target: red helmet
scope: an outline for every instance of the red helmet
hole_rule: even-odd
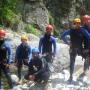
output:
[[[46,28],[46,32],[51,32],[53,30],[53,26],[51,25],[47,25]]]
[[[6,31],[4,29],[0,29],[0,36],[5,36],[6,35]]]
[[[81,17],[83,23],[84,22],[88,22],[86,21],[90,20],[90,16],[89,15],[85,15]]]

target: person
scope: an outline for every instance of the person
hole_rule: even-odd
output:
[[[38,82],[42,83],[46,85],[50,76],[50,73],[48,65],[45,59],[41,57],[40,57],[39,53],[39,49],[37,48],[33,48],[32,51],[32,57],[29,63],[29,67],[28,74],[25,75],[25,79],[28,80],[35,81],[33,82]]]
[[[61,38],[65,43],[70,45],[70,53],[69,51],[70,55],[70,76],[68,81],[71,83],[72,83],[73,79],[74,66],[75,62],[76,55],[79,55],[83,57],[83,53],[82,52],[83,48],[83,44],[84,38],[85,36],[89,41],[90,39],[90,35],[87,31],[87,30],[81,27],[81,20],[79,18],[75,18],[74,20],[73,18],[72,24],[72,28],[68,30],[65,31],[61,36]],[[69,35],[70,35],[70,43],[68,43],[67,39],[66,41],[66,36]]]
[[[82,77],[86,76],[86,74],[90,64],[90,42],[85,36],[84,38],[84,50],[83,48],[84,58],[85,58],[83,71],[80,75],[79,78]],[[85,15],[81,17],[82,23],[82,27],[88,31],[89,34],[90,32],[90,16],[89,15]]]
[[[5,39],[6,33],[6,32],[2,27],[0,30],[0,90],[1,90],[1,78],[2,74],[1,76],[2,72],[3,71],[7,79],[8,83],[10,87],[10,89],[13,89],[13,83],[11,78],[10,73],[9,67],[12,61],[12,56],[11,52],[12,54],[11,48],[8,42],[7,43]]]
[[[18,76],[20,81],[21,79],[21,72],[22,66],[23,64],[28,66],[28,63],[30,58],[31,52],[31,48],[27,41],[28,39],[26,35],[24,33],[21,37],[21,44],[17,47],[16,51],[15,60],[18,70]]]
[[[47,25],[46,27],[46,31],[44,35],[44,36],[41,37],[39,43],[39,49],[40,53],[45,54],[47,54],[48,58],[47,56],[47,62],[53,62],[52,56],[55,56],[56,52],[56,40],[55,39],[51,34],[53,30],[53,26],[51,25]]]

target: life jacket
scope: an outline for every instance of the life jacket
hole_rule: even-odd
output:
[[[71,30],[70,34],[71,46],[73,48],[83,48],[83,46],[82,46],[84,38],[81,32],[79,31],[81,30]]]
[[[28,45],[27,44],[25,45],[21,44],[18,51],[19,51],[18,55],[18,59],[28,59]]]
[[[5,44],[5,40],[1,41],[0,42],[0,61],[3,62],[5,61],[3,60],[7,60],[7,48]]]
[[[43,38],[42,42],[43,44],[42,53],[52,53],[52,41],[51,36],[49,36],[45,35]]]

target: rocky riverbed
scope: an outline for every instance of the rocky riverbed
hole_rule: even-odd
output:
[[[75,82],[71,84],[70,85],[67,81],[69,77],[69,68],[68,70],[69,62],[69,46],[61,43],[57,43],[57,51],[55,59],[53,65],[51,65],[52,72],[48,85],[47,90],[90,90],[90,83],[89,79],[86,78],[85,81],[86,79],[88,83],[82,82],[84,83],[80,82],[79,82],[76,80],[78,76],[82,71],[83,63],[82,59],[79,55],[76,59],[76,64],[75,62],[76,66],[75,69],[74,80]],[[23,82],[24,83],[22,83],[19,85],[15,85],[14,89],[12,90],[44,90],[41,88],[43,88],[41,84],[38,85],[38,86],[32,82],[28,81],[24,82],[24,79],[23,81],[22,79]],[[10,41],[12,47],[13,53],[13,59],[14,61],[15,50],[18,44],[19,46],[20,42],[20,37],[21,33],[19,34],[15,33],[11,31],[10,30],[7,34],[7,39],[8,37],[7,41]],[[33,47],[38,47],[39,37],[35,36],[31,34],[27,34],[29,39],[29,41],[28,41],[32,48]],[[27,72],[27,68],[25,67],[23,68],[23,72],[22,76]]]

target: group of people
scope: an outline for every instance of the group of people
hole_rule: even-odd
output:
[[[55,57],[56,53],[56,41],[54,37],[52,36],[53,26],[51,25],[47,25],[45,29],[45,34],[40,38],[38,48],[33,48],[31,51],[31,46],[27,43],[28,39],[27,35],[22,35],[21,38],[21,44],[17,46],[16,50],[15,59],[15,63],[17,67],[17,71],[19,79],[20,81],[21,79],[21,72],[22,66],[23,64],[27,66],[28,66],[28,71],[26,75],[23,77],[27,80],[29,80],[37,82],[43,82],[45,84],[47,83],[50,76],[50,72],[49,68],[48,63],[53,63],[53,58],[51,57]],[[66,30],[65,31],[61,36],[61,38],[64,42],[70,46],[69,55],[70,53],[70,77],[68,81],[71,83],[73,80],[73,76],[75,60],[76,56],[78,55],[82,56],[83,59],[84,57],[84,67],[83,71],[80,75],[80,77],[82,77],[86,75],[88,68],[89,70],[90,60],[90,17],[89,15],[85,15],[80,18],[76,18],[72,20],[72,24],[70,29]],[[8,83],[10,87],[10,89],[13,89],[14,84],[13,83],[10,75],[10,71],[9,67],[13,60],[12,59],[12,52],[11,47],[8,42],[7,43],[5,39],[6,33],[6,32],[2,27],[0,30],[0,90],[1,88],[1,81],[2,71],[3,71],[7,79]],[[68,39],[67,41],[66,36],[68,35],[70,36],[70,40],[68,43]],[[41,57],[40,54],[45,55],[46,55],[45,57]],[[31,56],[32,53],[32,58]]]
[[[84,60],[84,65],[83,72],[79,75],[78,79],[82,77],[83,78],[87,73],[88,68],[89,70],[90,62],[90,17],[89,15],[85,15],[81,17],[81,18],[82,19],[78,18],[73,19],[72,24],[70,29],[66,30],[65,31],[61,36],[62,40],[67,44],[70,45],[70,51],[69,49],[70,59],[70,77],[68,81],[71,83],[73,80],[73,75],[74,69],[75,59],[77,55],[83,56],[82,57]],[[70,40],[68,43],[68,39],[67,41],[66,36],[68,35],[70,36]]]
[[[17,67],[17,73],[19,80],[20,81],[22,77],[21,76],[21,71],[23,64],[27,66],[28,66],[28,71],[26,75],[23,77],[27,80],[29,80],[37,82],[44,82],[42,83],[46,84],[50,76],[50,71],[48,66],[48,62],[52,63],[53,62],[53,58],[51,57],[55,56],[56,52],[56,41],[55,39],[51,34],[53,30],[53,26],[51,25],[47,25],[45,30],[45,34],[41,37],[39,43],[38,48],[35,48],[31,49],[31,47],[28,42],[28,38],[26,34],[23,34],[21,37],[21,41],[20,45],[18,45],[16,49],[15,60],[15,64]],[[10,44],[9,46],[9,42],[7,42],[5,38],[6,34],[6,33],[5,29],[1,28],[0,31],[0,90],[1,90],[1,82],[2,72],[4,73],[7,79],[8,83],[10,87],[10,89],[13,89],[14,85],[14,84],[11,78],[10,71],[9,66],[10,68],[10,63],[11,65],[13,61],[12,58],[12,50]],[[43,55],[46,55],[44,58]],[[42,58],[41,56],[42,54]]]

